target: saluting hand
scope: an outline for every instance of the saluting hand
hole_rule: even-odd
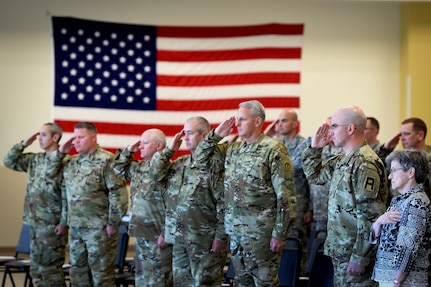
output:
[[[400,140],[401,135],[400,134],[399,132],[398,134],[397,134],[390,139],[384,144],[385,148],[390,149],[395,149],[395,148],[398,144]]]
[[[71,137],[71,138],[67,140],[67,141],[60,145],[59,150],[62,153],[66,154],[70,152],[73,147],[73,141],[75,138],[76,137]]]
[[[128,146],[127,148],[129,151],[134,153],[134,152],[138,151],[140,142],[139,138],[138,140]]]
[[[322,148],[327,145],[331,142],[331,137],[329,134],[329,125],[326,123],[325,123],[321,125],[313,135],[311,139],[311,147],[314,148]]]
[[[39,134],[39,132],[37,132],[33,134],[22,142],[23,146],[26,147],[32,144]]]
[[[270,137],[273,137],[277,135],[276,126],[278,124],[279,120],[278,119],[274,121],[269,125],[268,126],[264,131],[264,134]]]
[[[226,137],[227,136],[233,132],[233,126],[235,123],[235,117],[233,116],[225,120],[217,126],[215,130],[215,134],[222,137]]]
[[[182,143],[182,138],[183,138],[185,134],[184,130],[182,130],[182,131],[176,134],[175,135],[173,139],[168,148],[173,151],[178,151]]]

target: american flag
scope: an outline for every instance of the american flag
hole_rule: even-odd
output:
[[[98,141],[101,146],[113,152],[118,148],[123,148],[138,139],[143,131],[149,128],[159,128],[167,134],[169,143],[174,134],[181,130],[186,119],[193,116],[202,116],[208,119],[212,127],[236,113],[239,103],[251,99],[259,100],[265,107],[267,115],[266,124],[277,118],[281,108],[290,107],[300,111],[300,77],[302,44],[304,25],[275,23],[244,26],[204,26],[196,27],[136,25],[95,21],[66,17],[52,17],[53,28],[55,77],[54,96],[52,112],[53,120],[63,127],[66,139],[72,136],[74,125],[81,121],[90,121],[96,124],[98,131]]]

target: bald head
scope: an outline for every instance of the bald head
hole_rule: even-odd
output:
[[[164,133],[160,130],[158,129],[148,129],[142,133],[140,140],[138,149],[140,150],[141,156],[144,159],[149,160],[157,151],[161,151],[166,145],[166,137]]]
[[[296,112],[292,109],[283,109],[280,113],[278,118],[278,122],[277,131],[280,136],[289,137],[291,141],[295,136],[296,136],[298,124],[298,117]]]
[[[332,118],[337,118],[338,121],[342,121],[345,124],[354,124],[356,128],[359,132],[363,132],[365,129],[367,121],[367,118],[365,114],[361,108],[357,106],[347,106],[340,109],[335,112]]]
[[[348,106],[340,109],[335,112],[332,117],[332,121],[330,134],[336,147],[342,147],[346,154],[347,154],[362,142],[365,141],[364,132],[367,120],[366,116],[362,109],[357,106]]]
[[[162,130],[156,129],[148,129],[142,133],[142,136],[146,135],[148,139],[156,143],[160,143],[164,146],[162,147],[166,146],[166,137]]]

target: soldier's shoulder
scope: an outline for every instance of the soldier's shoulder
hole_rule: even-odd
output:
[[[113,157],[114,155],[113,153],[109,151],[102,148],[99,148],[97,149],[95,154],[102,157]]]
[[[356,154],[356,160],[359,160],[365,163],[370,162],[368,163],[373,163],[377,162],[381,163],[382,162],[378,155],[367,145],[365,145],[361,147]]]

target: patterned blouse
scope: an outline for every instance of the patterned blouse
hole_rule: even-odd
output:
[[[372,279],[379,282],[393,282],[398,270],[408,273],[404,283],[419,285],[427,286],[428,280],[428,273],[431,233],[431,207],[430,200],[424,191],[423,184],[419,184],[404,195],[399,195],[393,198],[388,210],[394,209],[400,212],[402,216],[401,221],[395,224],[383,224],[382,231],[380,237],[376,261],[373,274]]]

